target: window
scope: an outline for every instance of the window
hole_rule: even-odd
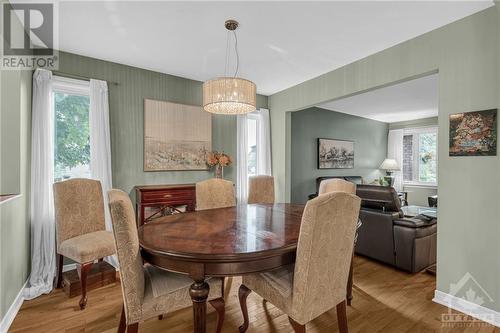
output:
[[[89,117],[90,98],[89,93],[89,82],[80,80],[69,79],[60,77],[54,77],[53,84],[52,93],[54,112],[55,117],[54,122],[54,144],[54,180],[59,181],[71,178],[90,178],[90,140]]]
[[[257,175],[258,163],[257,142],[258,132],[258,128],[259,124],[258,119],[254,114],[249,114],[247,124],[247,131],[248,135],[247,140],[247,176]]]
[[[437,154],[437,127],[430,127],[426,128],[406,129],[403,138],[403,181],[408,184],[425,185],[429,185],[433,186],[437,185],[437,167],[438,163]]]

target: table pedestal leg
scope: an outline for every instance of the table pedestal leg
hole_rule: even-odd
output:
[[[203,279],[193,282],[190,288],[190,294],[193,304],[193,315],[194,333],[206,333],[206,318],[207,304],[207,300],[209,293],[209,285]]]

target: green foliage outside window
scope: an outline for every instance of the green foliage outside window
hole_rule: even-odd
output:
[[[54,92],[55,122],[55,181],[71,177],[71,169],[81,166],[88,166],[90,162],[89,103],[89,96],[75,95],[58,92]]]
[[[436,183],[437,177],[437,137],[436,133],[426,133],[419,135],[419,181],[429,183]]]

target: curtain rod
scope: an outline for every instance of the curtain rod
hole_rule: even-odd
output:
[[[78,75],[71,74],[57,71],[52,71],[53,74],[57,76],[59,76],[76,79],[88,81],[90,81],[90,78]],[[119,83],[111,81],[105,80],[103,81],[107,81],[110,84],[115,85],[119,85]]]

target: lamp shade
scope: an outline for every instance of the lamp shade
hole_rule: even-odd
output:
[[[216,79],[210,80],[203,83],[203,107],[205,111],[217,114],[227,114],[231,115],[243,114],[253,112],[256,108],[256,85],[252,82],[245,79],[234,77],[222,77]]]
[[[384,170],[393,171],[399,171],[400,169],[398,164],[396,160],[392,159],[385,159],[381,165],[380,164],[380,169]]]

